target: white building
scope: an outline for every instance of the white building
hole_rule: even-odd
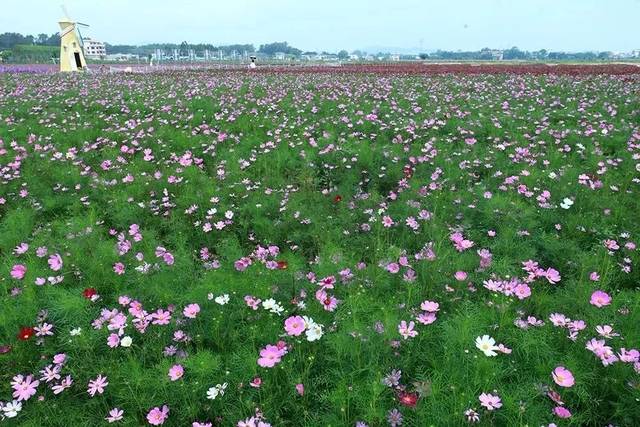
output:
[[[100,58],[106,56],[106,52],[105,43],[88,38],[83,38],[84,50],[84,55],[89,58]]]

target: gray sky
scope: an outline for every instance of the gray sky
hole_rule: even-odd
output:
[[[640,0],[342,0],[73,0],[2,0],[0,7],[0,32],[11,31],[31,34],[58,32],[57,20],[62,16],[60,4],[65,3],[72,18],[92,25],[82,34],[114,44],[140,44],[152,42],[207,42],[216,45],[235,43],[252,43],[256,45],[274,41],[286,41],[302,50],[319,50],[395,48],[433,50],[476,50],[484,47],[503,48],[514,46],[528,50],[542,49],[575,51],[584,50],[627,51],[640,48]]]

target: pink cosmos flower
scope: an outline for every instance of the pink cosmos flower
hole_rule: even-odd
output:
[[[150,425],[162,425],[168,417],[170,411],[168,405],[163,405],[161,410],[159,407],[154,407],[147,415],[147,419]]]
[[[260,357],[257,362],[259,366],[267,368],[271,368],[281,361],[281,353],[279,349],[275,346],[271,345],[267,345],[265,348],[260,351]]]
[[[118,408],[114,408],[109,411],[109,415],[104,419],[110,423],[113,423],[122,420],[124,411]]]
[[[551,284],[555,284],[561,280],[561,277],[558,271],[552,268],[548,268],[544,274],[544,275]]]
[[[422,301],[420,308],[425,311],[433,313],[439,311],[439,304],[436,302],[427,300],[423,302]]]
[[[25,266],[21,264],[18,264],[14,265],[10,273],[11,277],[18,280],[22,280],[23,279],[25,275],[27,270],[26,266]]]
[[[596,290],[591,296],[590,303],[595,306],[600,308],[606,306],[610,304],[612,300],[610,296],[605,292],[600,290]]]
[[[120,339],[118,335],[113,333],[111,334],[110,334],[107,340],[107,343],[110,348],[116,348],[120,343]]]
[[[301,316],[291,316],[285,320],[285,331],[291,336],[297,336],[301,335],[304,331],[306,326],[304,320]]]
[[[390,263],[386,266],[386,270],[390,273],[395,274],[399,272],[400,271],[400,267],[398,263],[392,262],[394,263]]]
[[[169,370],[168,375],[170,377],[171,381],[176,381],[182,377],[184,373],[184,369],[181,365],[177,364],[172,366]]]
[[[295,387],[297,392],[300,396],[302,396],[304,395],[304,385],[301,383],[298,384],[297,383]]]
[[[200,307],[197,303],[193,303],[186,306],[183,311],[184,316],[190,318],[194,319],[200,311]]]
[[[569,370],[562,366],[557,366],[552,373],[553,379],[557,385],[568,388],[573,386],[575,382],[573,374]]]
[[[569,418],[571,417],[571,413],[569,410],[562,406],[558,406],[554,408],[553,413],[560,418]]]
[[[529,286],[526,284],[522,283],[517,285],[514,289],[514,295],[520,300],[522,300],[528,298],[531,294],[531,290]]]
[[[484,406],[487,410],[492,411],[501,407],[502,405],[501,400],[499,396],[486,393],[482,393],[479,397],[482,406]]]
[[[591,272],[589,277],[591,281],[599,281],[600,277],[598,273],[594,271],[595,272]]]
[[[426,325],[433,323],[437,320],[436,314],[432,312],[423,312],[416,316],[416,320],[420,323]]]
[[[457,271],[454,276],[456,280],[461,281],[462,281],[466,280],[467,276],[467,273],[463,271]]]
[[[123,263],[119,262],[118,262],[114,264],[113,268],[114,272],[118,275],[123,275],[125,272],[125,266]]]
[[[400,334],[404,339],[408,339],[410,337],[414,337],[418,335],[418,332],[414,330],[415,324],[412,320],[407,325],[407,321],[402,320],[398,326],[398,330]]]
[[[58,253],[55,254],[50,256],[48,260],[48,263],[50,267],[53,271],[59,271],[63,266],[63,261],[61,257]]]
[[[103,394],[106,387],[109,383],[107,381],[107,377],[103,377],[102,375],[98,375],[98,377],[94,380],[89,380],[87,392],[92,397],[94,397],[96,393]]]
[[[11,385],[14,391],[13,392],[12,397],[18,401],[25,401],[29,399],[36,394],[37,388],[41,382],[34,379],[32,375],[27,375],[25,378],[21,375],[16,375],[12,380]]]

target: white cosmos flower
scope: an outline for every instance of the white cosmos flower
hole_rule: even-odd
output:
[[[7,402],[2,409],[2,410],[4,414],[7,418],[12,418],[16,417],[19,412],[21,411],[22,407],[22,406],[21,402],[15,400],[11,402]]]
[[[568,209],[575,203],[569,198],[564,198],[561,204],[559,205],[564,209]]]
[[[130,336],[126,336],[121,340],[120,345],[123,347],[130,347],[132,344],[132,339]]]
[[[73,336],[77,336],[81,334],[82,329],[78,327],[79,328],[75,328],[70,331],[70,335]]]
[[[225,390],[228,384],[226,382],[222,384],[218,384],[208,389],[207,394],[207,398],[211,400],[215,400],[218,396],[223,396],[225,392]]]
[[[481,337],[477,337],[475,342],[477,348],[483,352],[487,357],[492,357],[497,355],[496,351],[499,348],[495,345],[496,341],[491,337],[487,335]]]
[[[305,333],[308,341],[312,342],[318,340],[322,337],[323,333],[323,325],[317,323],[310,318],[304,315],[303,320],[304,318],[306,328]]]
[[[228,294],[224,294],[215,298],[215,302],[220,305],[224,305],[228,303],[230,299],[229,295]]]

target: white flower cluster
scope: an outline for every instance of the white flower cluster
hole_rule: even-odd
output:
[[[263,308],[275,314],[280,315],[281,315],[284,310],[284,306],[283,308],[278,302],[271,298],[262,302],[262,304]]]
[[[0,419],[9,418],[15,418],[22,409],[22,403],[16,400],[12,400],[14,401],[5,403],[0,402]]]
[[[307,338],[307,341],[311,341],[310,342],[318,340],[323,336],[323,325],[316,323],[311,317],[303,316],[305,324],[305,334]]]
[[[207,394],[207,398],[211,400],[215,400],[218,396],[223,396],[228,385],[226,382],[222,384],[217,384],[217,385],[208,389]]]

